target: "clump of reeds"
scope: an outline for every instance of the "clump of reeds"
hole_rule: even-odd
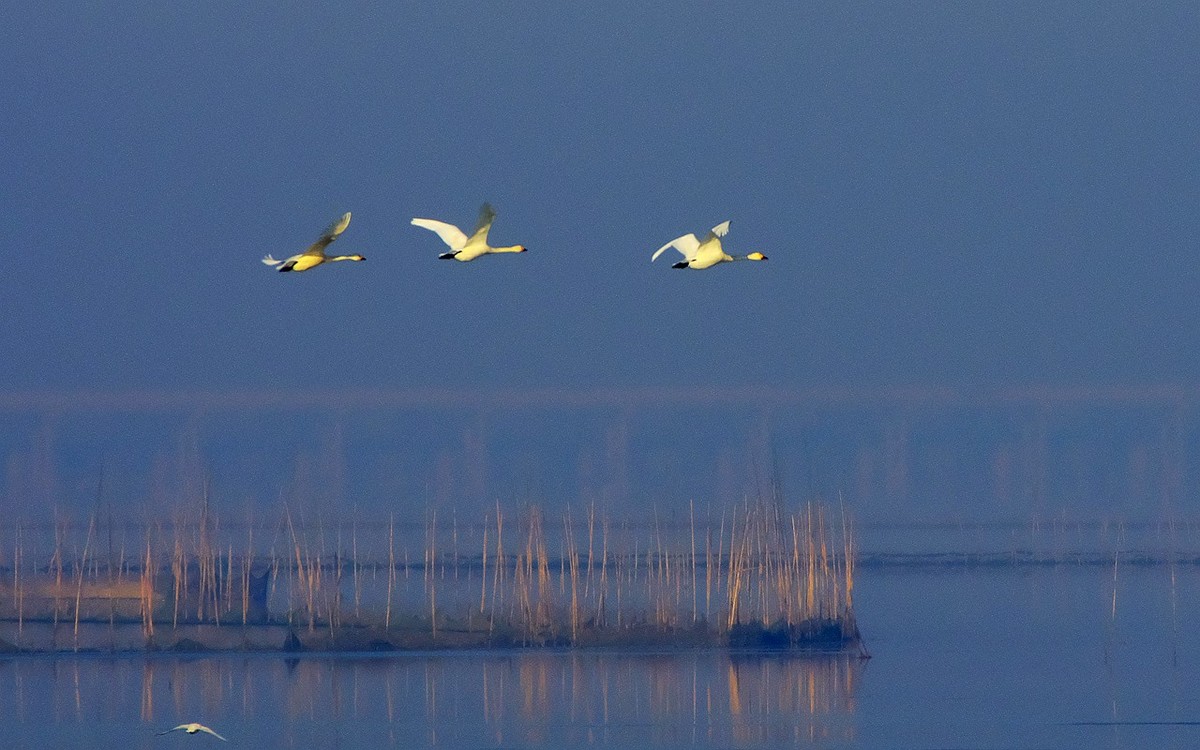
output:
[[[808,504],[798,513],[786,514],[776,498],[769,502],[744,503],[740,514],[734,514],[729,535],[729,558],[726,568],[727,613],[725,626],[728,631],[753,622],[764,628],[779,628],[795,633],[814,623],[840,623],[848,634],[855,633],[852,593],[853,589],[854,553],[853,540],[843,521],[840,549],[834,548],[834,534],[826,508],[818,504]]]
[[[422,629],[432,646],[449,644],[470,637],[481,643],[568,644],[636,642],[643,638],[705,642],[753,629],[784,633],[795,642],[833,625],[853,635],[854,542],[846,521],[819,503],[788,510],[779,494],[749,499],[705,516],[692,503],[682,519],[654,514],[650,523],[611,520],[591,505],[581,514],[569,507],[554,521],[537,505],[523,508],[514,525],[500,503],[477,524],[430,509],[423,524],[399,524],[394,514],[384,522],[364,523],[356,512],[344,522],[306,524],[285,500],[273,521],[247,513],[244,531],[222,524],[217,503],[205,485],[199,504],[173,512],[165,529],[161,519],[147,518],[139,531],[141,551],[127,561],[122,540],[119,559],[109,517],[109,561],[96,554],[97,515],[77,526],[55,512],[50,563],[32,575],[48,579],[39,607],[51,617],[71,616],[77,638],[81,623],[97,621],[100,610],[110,628],[125,618],[140,625],[147,640],[192,623],[219,627],[282,623],[333,643],[344,633],[378,628],[380,642],[397,643]],[[19,528],[13,558],[12,608],[19,619],[28,614],[30,585],[21,563],[28,547]],[[131,594],[120,585],[128,574]]]

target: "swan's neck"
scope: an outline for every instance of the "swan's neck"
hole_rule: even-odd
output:
[[[358,261],[356,260],[362,260],[362,256],[358,255],[342,255],[338,256],[327,257],[325,261],[330,262],[350,260]]]
[[[516,246],[512,246],[492,248],[491,253],[518,253],[526,251],[523,246],[518,245]]]

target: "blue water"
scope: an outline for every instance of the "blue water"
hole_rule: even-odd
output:
[[[165,748],[175,747],[336,748],[630,748],[653,747],[724,748],[1192,748],[1200,745],[1200,573],[1195,566],[1168,567],[1086,565],[985,566],[949,569],[868,567],[859,570],[855,604],[872,659],[797,659],[720,653],[496,652],[331,658],[311,656],[289,661],[274,655],[191,657],[14,657],[0,661],[0,748]],[[201,721],[230,739],[228,745],[209,736],[154,733],[188,721]]]

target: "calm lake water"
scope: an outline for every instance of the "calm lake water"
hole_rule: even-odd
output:
[[[860,569],[856,588],[858,619],[873,658],[800,659],[720,653],[489,652],[284,660],[277,656],[19,657],[0,660],[0,748],[156,748],[187,747],[324,748],[642,748],[1185,748],[1200,747],[1200,572],[1195,565],[1124,567],[1107,566],[1062,564],[1053,566],[985,566],[946,568],[868,565]],[[209,736],[154,733],[191,720],[203,722],[229,738],[228,746]]]

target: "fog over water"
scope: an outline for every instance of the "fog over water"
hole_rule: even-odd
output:
[[[49,507],[84,514],[101,503],[132,519],[159,509],[194,508],[207,483],[211,501],[227,515],[277,511],[282,500],[315,515],[336,506],[378,520],[394,514],[413,522],[433,508],[478,521],[495,506],[594,507],[612,516],[643,520],[654,512],[677,518],[693,505],[712,515],[778,485],[791,503],[823,498],[847,508],[860,523],[985,522],[1032,524],[1052,518],[1089,522],[1168,522],[1194,516],[1200,449],[1195,394],[1184,388],[1076,389],[882,389],[744,390],[728,389],[555,389],[460,393],[449,391],[132,392],[104,394],[37,394],[11,400],[1,415],[0,452],[8,458],[0,497],[14,516],[37,522]]]

